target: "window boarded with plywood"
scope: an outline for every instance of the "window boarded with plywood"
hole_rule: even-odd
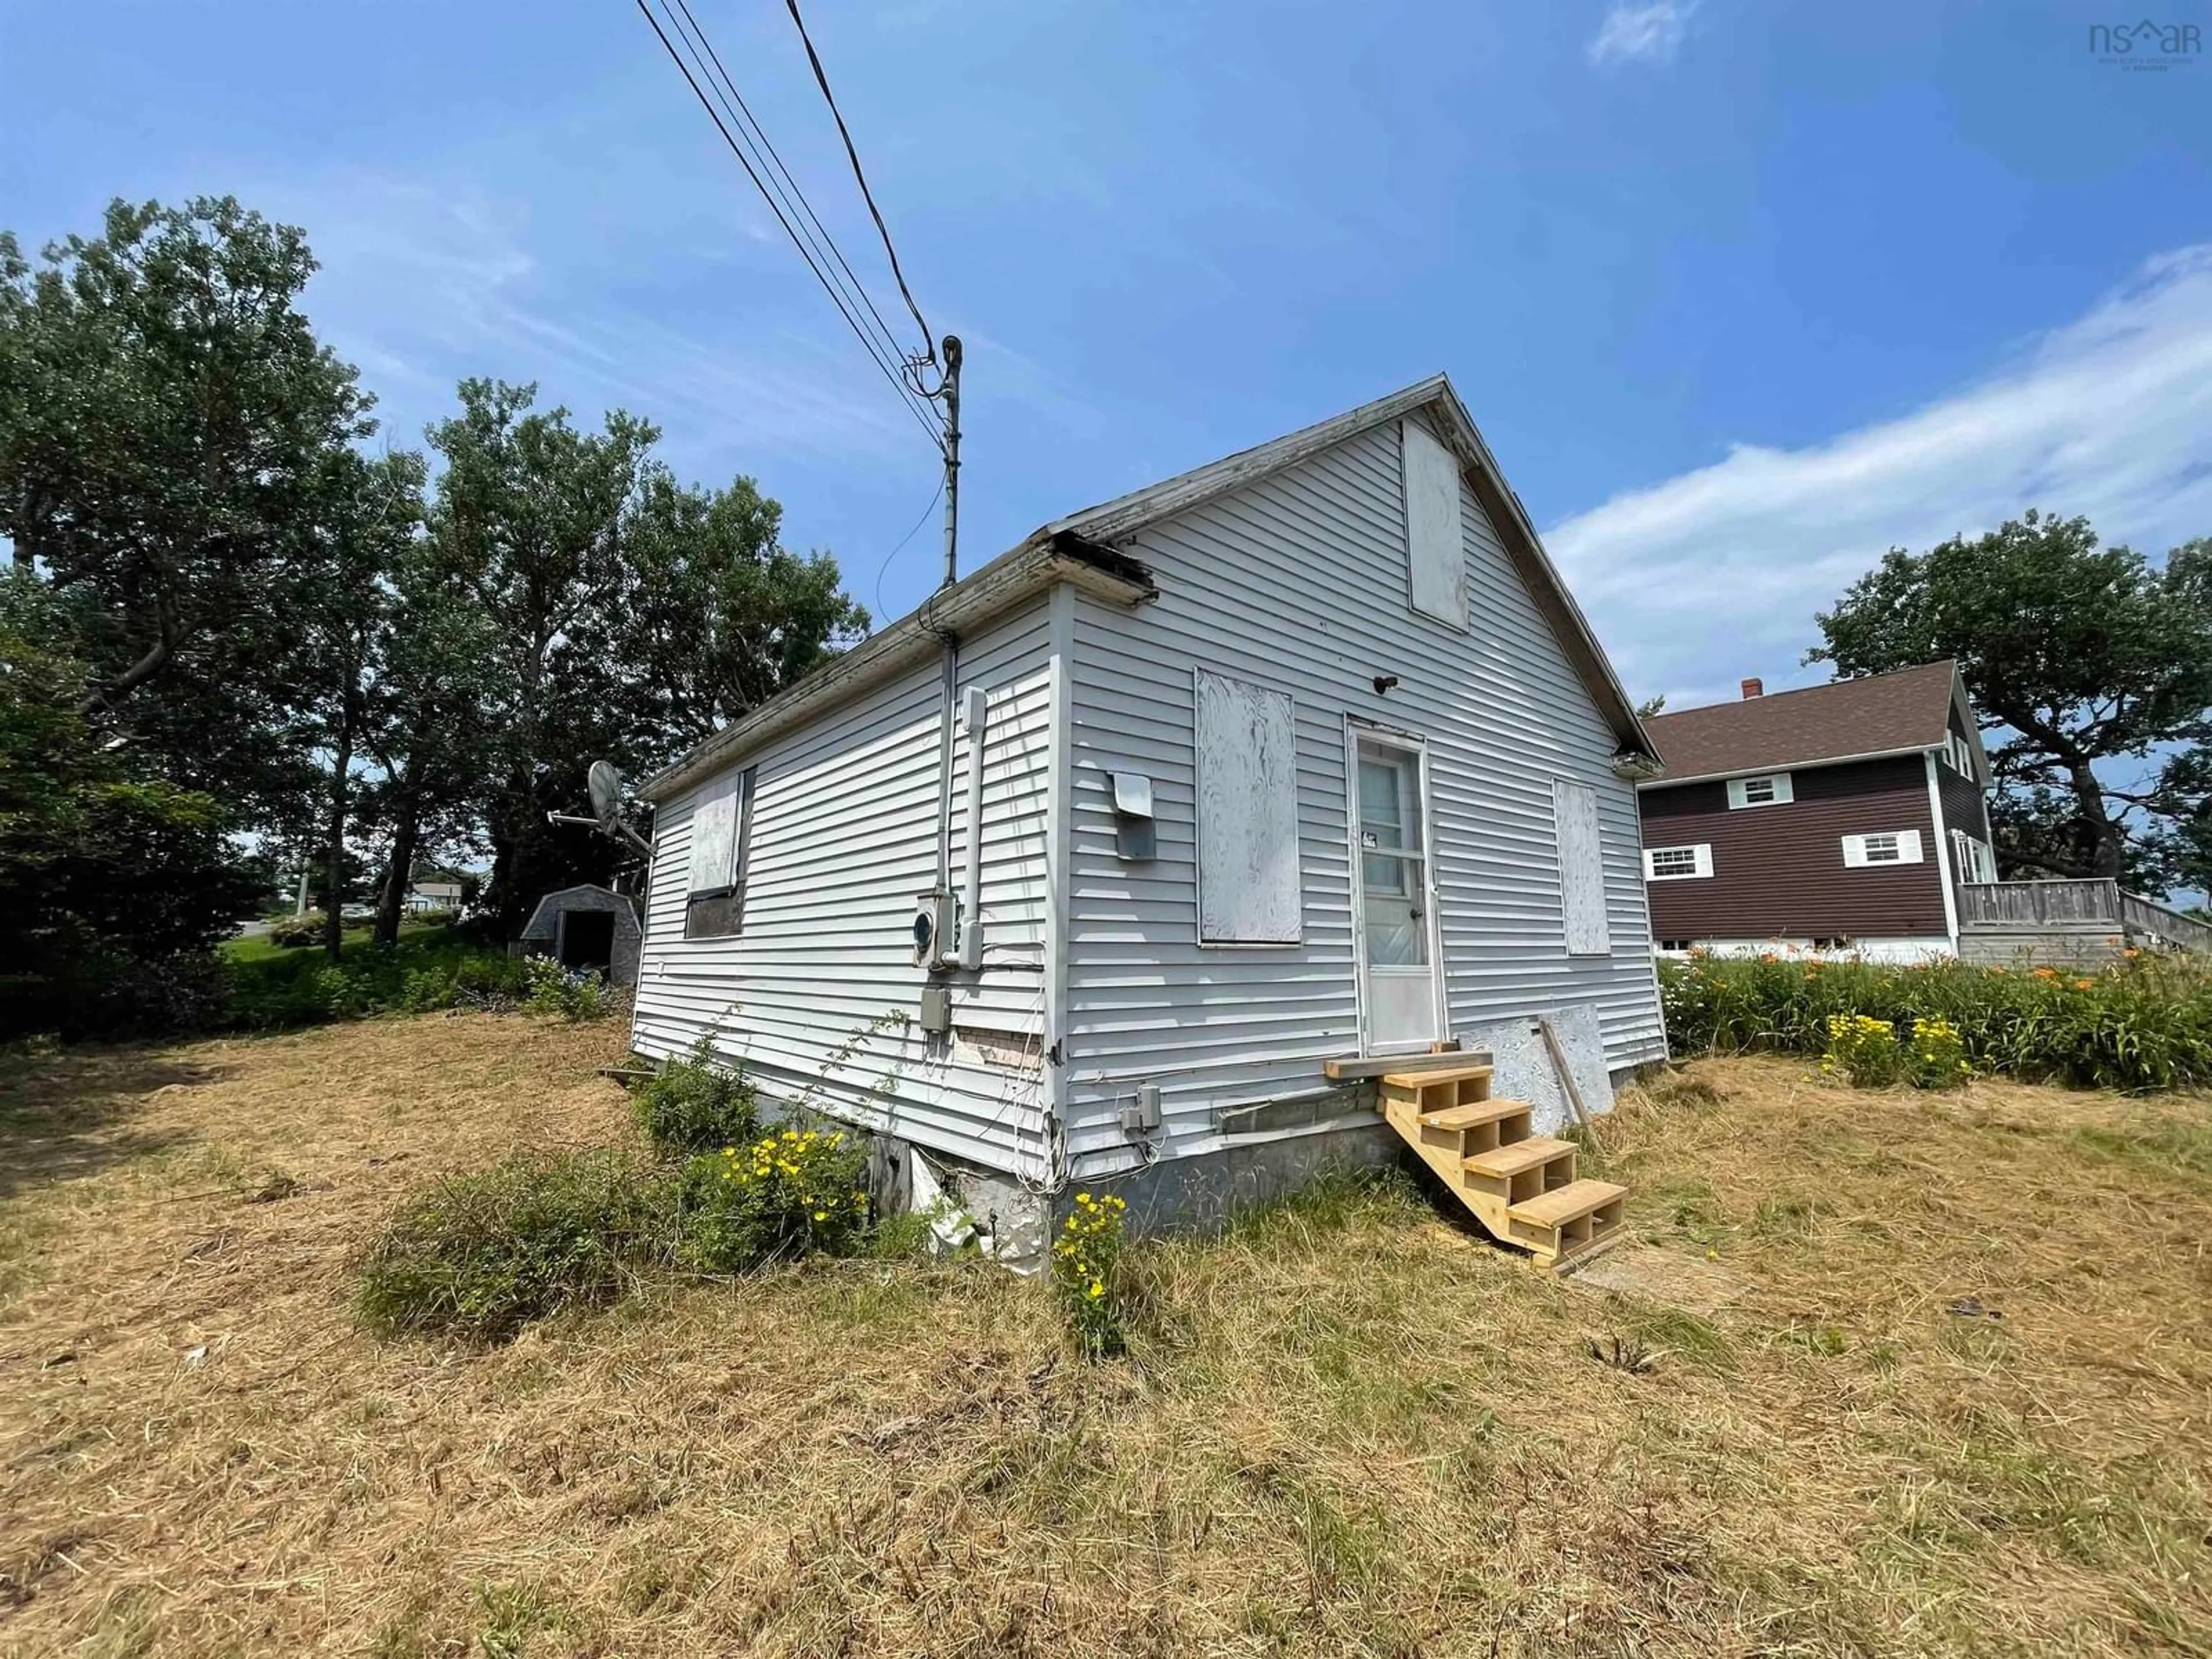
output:
[[[1611,954],[1596,793],[1590,784],[1554,778],[1553,787],[1566,951],[1570,956],[1602,956]]]
[[[1194,670],[1194,724],[1198,862],[1199,940],[1204,944],[1296,944],[1301,939],[1302,916],[1294,702],[1289,696],[1201,670]]]
[[[1401,423],[1401,450],[1408,555],[1410,605],[1416,611],[1462,630],[1468,627],[1466,560],[1461,520],[1461,479],[1457,459],[1449,449],[1420,423],[1409,419]]]

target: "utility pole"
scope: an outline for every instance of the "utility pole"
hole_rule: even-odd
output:
[[[953,732],[958,666],[958,641],[950,631],[942,631],[942,679],[939,716],[939,797],[935,897],[939,963],[949,956],[957,925],[951,885],[951,786],[953,769]],[[944,368],[939,392],[945,408],[945,576],[939,592],[950,588],[957,580],[957,495],[959,458],[959,382],[963,350],[958,337],[947,334],[942,341]]]
[[[947,334],[941,342],[945,362],[941,390],[945,405],[945,586],[950,586],[957,580],[957,546],[960,424],[960,378],[963,349],[958,337]]]

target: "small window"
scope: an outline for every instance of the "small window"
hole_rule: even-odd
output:
[[[1646,849],[1644,854],[1646,878],[1650,880],[1710,878],[1712,874],[1711,850],[1709,843]]]
[[[1850,947],[1851,940],[1846,936],[1814,937],[1812,942],[1812,948],[1817,951],[1846,951]]]
[[[1657,948],[1663,952],[1686,953],[1692,947],[1692,941],[1686,939],[1662,939],[1657,941]]]
[[[1850,867],[1922,862],[1923,852],[1920,831],[1912,830],[1888,832],[1871,832],[1842,836],[1844,863]]]
[[[1790,775],[1776,774],[1729,780],[1728,790],[1730,808],[1736,809],[1791,803],[1793,797]]]
[[[741,931],[756,769],[748,767],[731,779],[708,786],[694,809],[690,834],[690,854],[684,929],[686,939],[732,936]]]
[[[1948,734],[1944,750],[1946,762],[1953,769],[1971,779],[1976,776],[1971,741],[1965,736],[1954,731]]]

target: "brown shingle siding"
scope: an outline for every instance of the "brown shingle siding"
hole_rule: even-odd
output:
[[[1644,844],[1648,848],[1710,843],[1714,872],[1710,878],[1653,881],[1646,884],[1655,939],[1861,938],[1942,937],[1948,933],[1923,758],[1911,756],[1792,770],[1793,801],[1784,805],[1731,810],[1723,781],[1651,787],[1640,793]],[[1849,868],[1843,862],[1843,835],[1905,830],[1921,831],[1923,859],[1917,865]]]

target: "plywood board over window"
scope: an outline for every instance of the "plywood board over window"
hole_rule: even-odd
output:
[[[1611,954],[1596,792],[1590,784],[1554,778],[1553,786],[1566,951],[1571,955],[1589,956]]]
[[[1401,422],[1402,466],[1408,551],[1410,605],[1414,611],[1462,630],[1468,627],[1465,549],[1462,532],[1461,474],[1456,457],[1423,425],[1410,419]]]
[[[1294,704],[1290,696],[1198,669],[1194,672],[1194,728],[1198,860],[1199,938],[1201,944],[1296,944],[1302,937]]]

